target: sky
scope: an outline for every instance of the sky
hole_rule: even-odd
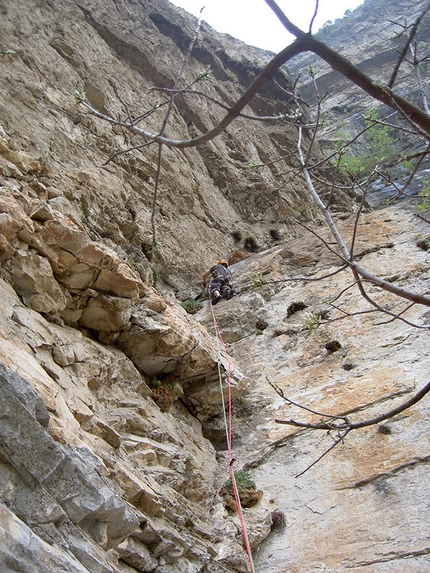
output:
[[[264,0],[169,0],[174,4],[197,16],[204,5],[203,19],[213,28],[219,32],[227,33],[245,42],[250,45],[273,51],[278,52],[292,42],[292,37],[279,22]],[[278,0],[278,4],[290,20],[301,29],[307,32],[315,7],[316,0]],[[319,0],[319,6],[318,15],[314,23],[313,29],[314,33],[327,21],[343,17],[346,10],[352,10],[362,4],[364,0]]]

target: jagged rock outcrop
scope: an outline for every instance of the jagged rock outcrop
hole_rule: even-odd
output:
[[[2,572],[73,573],[239,573],[248,569],[238,518],[228,512],[220,493],[229,471],[219,378],[225,398],[228,393],[225,372],[230,362],[234,418],[234,469],[249,469],[263,493],[257,506],[243,510],[258,570],[307,572],[321,568],[338,573],[348,568],[382,573],[401,562],[404,571],[425,570],[427,563],[425,501],[427,455],[416,434],[427,440],[426,401],[388,425],[392,434],[367,430],[339,448],[300,483],[291,478],[318,455],[320,437],[274,425],[274,418],[291,415],[286,405],[267,385],[266,376],[294,398],[322,409],[360,415],[409,395],[425,381],[428,370],[428,333],[397,322],[379,325],[370,337],[371,314],[314,327],[332,310],[326,297],[347,287],[347,275],[336,275],[326,284],[296,279],[314,277],[317,267],[330,273],[338,262],[316,238],[297,232],[292,218],[318,225],[319,219],[298,177],[280,189],[278,175],[288,167],[288,158],[255,172],[247,165],[269,161],[296,148],[295,131],[288,125],[235,122],[224,135],[208,145],[185,151],[164,149],[156,221],[159,246],[151,247],[151,218],[157,150],[150,146],[115,156],[137,142],[75,107],[73,91],[83,89],[92,106],[117,114],[122,106],[112,90],[113,80],[132,115],[149,108],[162,96],[151,87],[171,88],[195,26],[195,20],[162,0],[73,1],[27,0],[25,8],[11,0],[0,1],[0,435],[0,568]],[[426,233],[424,220],[412,226],[410,214],[387,210],[363,219],[355,252],[385,277],[428,292],[428,252],[418,247],[414,232]],[[216,33],[204,24],[184,80],[191,81],[210,65],[215,80],[206,87],[208,95],[229,105],[249,84],[271,55]],[[208,302],[193,318],[179,303],[200,293],[201,274],[218,258],[242,250],[246,237],[262,251],[231,266],[239,295],[214,309],[231,357],[220,356]],[[206,99],[177,97],[167,134],[178,139],[203,133],[225,113]],[[293,104],[275,84],[266,86],[246,111],[267,115],[291,110]],[[339,194],[334,205],[346,230],[351,200]],[[364,302],[348,289],[342,301],[346,310],[364,309]],[[428,326],[428,313],[414,306],[404,316]],[[148,116],[148,130],[160,130],[162,114]],[[276,77],[282,87],[291,86],[285,69]],[[376,519],[364,521],[375,509]],[[273,281],[259,288],[262,279]]]

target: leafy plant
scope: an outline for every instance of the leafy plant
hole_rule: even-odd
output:
[[[251,281],[251,284],[247,291],[250,291],[262,287],[264,283],[263,276],[262,274],[257,274],[253,277],[248,276],[250,277],[247,278]]]
[[[249,236],[245,238],[244,243],[244,248],[249,251],[252,252],[256,252],[258,249],[258,244],[256,239],[252,236]]]
[[[234,476],[237,489],[240,494],[247,490],[256,490],[256,485],[250,473],[251,472],[242,471],[238,471],[234,472]],[[232,482],[230,477],[226,483],[225,487],[228,489],[232,489]]]
[[[210,81],[212,78],[212,70],[210,65],[208,65],[208,67],[197,75],[196,81]]]
[[[234,474],[234,478],[240,499],[241,505],[246,508],[251,507],[257,503],[261,498],[263,494],[262,490],[257,490],[256,485],[250,473],[245,471],[236,471]],[[230,478],[222,489],[222,494],[224,498],[226,508],[230,511],[235,511],[235,500],[231,478]]]
[[[188,299],[190,300],[182,301],[181,306],[185,309],[187,313],[191,314],[195,314],[197,312],[202,308],[203,308],[203,304],[201,301],[197,301],[193,299]]]
[[[358,176],[369,174],[374,167],[376,163],[389,162],[396,158],[400,152],[400,144],[398,140],[391,135],[391,130],[390,126],[379,123],[379,113],[375,110],[371,110],[364,118],[367,129],[363,135],[367,145],[367,150],[359,155],[355,155],[350,152],[342,153],[340,146],[344,142],[340,139],[337,143],[337,149],[341,154],[339,164],[352,174]]]
[[[86,94],[82,87],[81,89],[75,91],[74,93],[75,105],[79,105],[80,104],[86,100]]]
[[[306,326],[308,333],[310,333],[321,325],[321,320],[322,322],[321,316],[316,314],[312,312],[313,313],[309,313],[306,322]]]
[[[419,192],[419,196],[424,200],[420,201],[422,202],[417,204],[417,210],[420,211],[426,211],[430,206],[430,180],[427,176],[424,180],[423,185],[423,189]]]
[[[161,382],[159,379],[155,378],[152,378],[148,384],[149,388],[154,389],[156,389],[160,387],[161,386]]]

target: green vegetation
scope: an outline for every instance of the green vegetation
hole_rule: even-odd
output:
[[[194,314],[199,311],[203,307],[203,303],[201,301],[197,301],[193,299],[189,299],[187,300],[182,302],[181,305],[186,311],[186,312],[190,314]]]
[[[252,160],[244,167],[247,169],[253,170],[257,170],[263,166],[261,163],[262,162],[257,162],[256,160]]]
[[[430,180],[427,176],[424,180],[423,185],[423,189],[419,192],[419,196],[423,199],[420,204],[419,202],[417,205],[417,210],[420,211],[425,211],[429,209],[430,207]]]
[[[337,31],[352,15],[352,11],[348,9],[345,12],[343,18],[337,18],[334,22],[330,20],[324,23],[322,27],[315,35],[315,37],[321,40],[330,34]]]
[[[152,268],[153,274],[154,286],[156,287],[158,282],[160,281],[161,277],[160,270],[155,267]]]
[[[86,100],[86,94],[83,88],[79,90],[76,90],[74,93],[75,105],[79,105],[80,104]]]
[[[189,528],[193,528],[195,525],[195,520],[194,516],[190,515],[186,518],[185,522],[185,526]]]
[[[248,508],[254,506],[261,498],[263,494],[262,490],[257,490],[256,485],[250,473],[245,471],[236,471],[234,474],[234,478],[242,507]],[[226,483],[221,492],[224,499],[226,509],[231,512],[236,511],[236,505],[231,478]]]
[[[162,243],[157,241],[150,241],[142,243],[141,247],[144,254],[149,261],[151,261],[155,253],[162,248]]]
[[[196,82],[203,81],[210,81],[212,78],[212,72],[211,67],[209,64],[208,67],[204,70],[198,74],[197,79],[196,77]]]
[[[257,274],[253,277],[248,276],[247,278],[250,280],[251,284],[249,288],[248,287],[248,292],[255,289],[260,288],[262,287],[264,283],[263,276],[262,274]]]
[[[321,316],[316,314],[312,312],[308,316],[306,322],[306,327],[309,334],[314,330],[318,328],[321,324],[321,320],[322,320]]]
[[[248,490],[256,490],[256,485],[250,473],[245,471],[234,471],[234,477],[237,489],[240,494]],[[232,482],[230,477],[224,486],[228,489],[232,490]]]
[[[244,239],[244,247],[247,251],[252,252],[256,252],[258,249],[258,244],[256,239],[252,236],[249,236]]]
[[[172,385],[168,383],[162,383],[158,378],[152,378],[148,384],[149,387],[152,391],[152,397],[155,403],[159,406],[160,410],[164,413],[169,412],[172,405],[176,397],[174,390]]]
[[[358,176],[362,176],[370,174],[376,163],[389,163],[399,156],[401,151],[401,147],[400,143],[392,134],[392,128],[388,125],[379,124],[380,119],[377,111],[372,110],[365,117],[365,124],[367,129],[363,136],[366,142],[367,150],[360,155],[355,156],[348,151],[344,153],[343,146],[345,145],[344,134],[339,134],[339,138],[335,148],[341,153],[340,162],[340,166],[352,174]]]
[[[430,235],[426,237],[421,234],[417,234],[415,238],[416,242],[416,245],[423,250],[428,251],[430,251]]]

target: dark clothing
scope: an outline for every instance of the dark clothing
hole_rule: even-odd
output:
[[[212,278],[221,284],[227,284],[231,282],[231,274],[228,268],[222,264],[218,264],[211,267],[210,272]]]
[[[209,285],[209,291],[213,305],[224,297],[227,301],[234,296],[234,291],[231,274],[228,268],[221,264],[217,264],[210,268],[211,279]]]

